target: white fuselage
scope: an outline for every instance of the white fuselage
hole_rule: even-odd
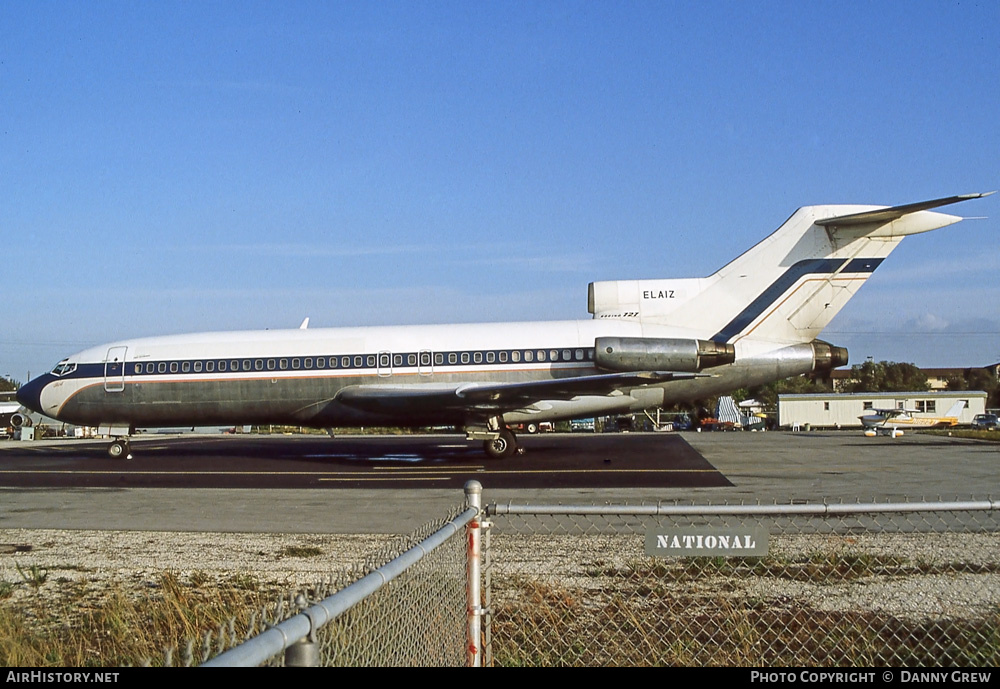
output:
[[[491,382],[521,383],[600,374],[593,361],[596,337],[652,337],[691,336],[691,331],[628,321],[585,320],[579,321],[498,323],[205,333],[119,341],[83,351],[64,360],[39,392],[40,412],[73,424],[126,426],[285,423],[325,426],[372,424],[412,425],[469,423],[477,415],[462,411],[422,410],[409,405],[394,413],[390,409],[362,410],[337,403],[338,391],[360,385],[440,387]],[[756,378],[745,363],[712,369],[712,377],[626,388],[616,393],[534,401],[502,414],[507,422],[552,420],[633,411],[706,394],[706,390],[753,383]],[[789,375],[810,371],[813,365],[811,349],[745,340],[739,344],[739,357],[743,362],[780,353],[764,376],[768,378],[778,370]]]

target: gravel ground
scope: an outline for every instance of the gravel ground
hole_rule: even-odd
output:
[[[662,598],[684,602],[689,614],[717,615],[731,604],[740,609],[749,601],[764,602],[774,612],[871,613],[919,624],[929,620],[995,620],[1000,607],[1000,533],[959,534],[791,535],[772,538],[767,569],[760,576],[745,569],[735,576],[707,558],[699,575],[675,578],[654,571],[658,564],[683,569],[686,565],[645,557],[642,534],[567,536],[497,533],[492,536],[494,606],[529,604],[536,591],[569,592],[564,598],[600,610],[602,601],[625,597],[634,613]],[[41,610],[66,609],[59,601],[84,601],[95,607],[109,588],[146,597],[166,571],[182,580],[225,584],[240,576],[252,576],[270,595],[297,590],[349,570],[385,552],[386,536],[145,532],[118,532],[0,529],[0,605],[38,619],[52,619]],[[35,572],[44,572],[44,582],[29,582]],[[832,562],[846,571],[822,569]]]
[[[377,536],[274,534],[41,530],[0,530],[0,581],[21,582],[23,572],[34,566],[61,578],[94,582],[140,576],[154,576],[167,570],[182,574],[195,572],[221,577],[248,573],[269,581],[309,582],[365,562],[385,541]]]
[[[111,581],[132,582],[139,587],[166,571],[220,580],[248,574],[265,583],[295,587],[317,582],[370,560],[385,544],[385,537],[336,535],[70,531],[66,530],[0,530],[0,581],[14,584],[11,600],[57,590],[62,583],[79,581],[96,590]],[[797,581],[787,577],[744,578],[739,587],[727,580],[725,589],[743,595],[799,599],[820,610],[877,609],[901,615],[969,615],[998,609],[1000,600],[1000,534],[913,534],[838,537],[829,535],[783,536],[773,542],[770,555],[789,559],[806,554],[862,553],[876,558],[900,558],[922,565],[923,571],[903,576],[866,577],[864,581]],[[641,537],[498,535],[494,536],[494,576],[542,579],[566,588],[606,590],[614,585],[615,573],[629,570],[644,557]],[[957,564],[966,567],[986,567],[989,571],[940,573],[931,568]],[[25,582],[33,567],[48,574],[37,591]]]
[[[811,535],[776,537],[770,546],[769,557],[794,563],[783,572],[775,566],[765,576],[727,575],[708,565],[702,578],[673,586],[673,592],[756,600],[795,601],[798,606],[817,610],[879,612],[910,620],[937,617],[977,618],[1000,610],[1000,534],[884,534],[859,536]],[[544,581],[567,589],[610,591],[629,572],[649,567],[640,541],[621,537],[515,536],[496,539],[496,575]],[[870,558],[859,571],[846,574],[819,570],[813,575],[799,576],[799,563],[822,556],[855,560],[860,554]],[[895,562],[906,562],[905,572],[896,573]],[[876,570],[885,567],[888,573],[874,574],[868,568]]]
[[[0,530],[0,579],[12,580],[20,578],[15,568],[36,565],[52,570],[78,569],[94,577],[136,572],[157,572],[165,570],[231,573],[250,572],[269,577],[304,573],[321,575],[353,563],[363,562],[382,541],[375,536],[203,533],[173,532],[37,530]],[[320,549],[321,555],[298,557],[291,554],[293,549]]]

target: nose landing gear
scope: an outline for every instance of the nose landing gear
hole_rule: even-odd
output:
[[[124,438],[117,438],[111,442],[108,448],[108,454],[113,459],[122,459],[129,460],[133,459],[130,447],[129,439],[126,437]]]
[[[133,459],[129,443],[131,434],[133,434],[135,429],[130,425],[122,423],[116,423],[112,424],[100,424],[97,431],[101,435],[112,438],[107,450],[109,457],[113,459],[122,459],[129,460]]]

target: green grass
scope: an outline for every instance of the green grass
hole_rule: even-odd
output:
[[[199,641],[209,632],[216,638],[220,629],[228,630],[230,626],[242,638],[263,609],[271,609],[284,587],[260,582],[248,575],[240,574],[219,581],[197,572],[186,580],[171,571],[151,579],[137,588],[134,583],[115,582],[97,592],[80,581],[47,582],[45,593],[18,599],[0,597],[0,667],[104,667],[163,663],[165,649],[174,648],[174,664],[178,664],[187,640]],[[195,648],[195,664],[201,661],[200,646]]]

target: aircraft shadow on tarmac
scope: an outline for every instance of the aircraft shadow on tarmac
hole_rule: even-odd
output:
[[[99,445],[42,448],[32,449],[30,462],[21,462],[14,472],[10,452],[0,453],[0,485],[74,486],[216,487],[459,488],[473,478],[492,488],[725,487],[733,485],[679,435],[557,435],[522,437],[523,454],[500,460],[487,459],[478,443],[467,443],[462,436],[385,436],[377,437],[275,436],[187,437],[160,440],[152,437],[133,443],[134,460],[110,460]]]

